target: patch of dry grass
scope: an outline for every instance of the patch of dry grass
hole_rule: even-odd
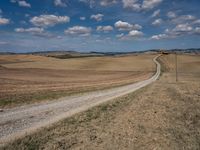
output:
[[[3,67],[0,68],[0,82],[1,86],[0,91],[0,107],[11,107],[23,104],[27,104],[44,100],[48,100],[74,94],[114,87],[127,84],[132,83],[149,78],[153,73],[155,69],[155,66],[152,61],[153,55],[140,55],[104,57],[92,57],[82,58],[66,59],[66,60],[47,57],[38,56],[30,55],[2,55],[0,58],[0,63]]]
[[[69,70],[93,70],[116,71],[151,71],[155,69],[154,63],[152,63],[152,59],[153,59],[155,55],[147,54],[139,54],[141,55],[136,55],[116,56],[94,57],[81,58],[67,59],[59,59],[48,57],[29,55],[4,55],[0,56],[0,64],[5,67],[10,68],[33,68],[48,69]]]

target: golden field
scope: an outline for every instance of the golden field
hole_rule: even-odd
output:
[[[155,71],[155,66],[152,60],[155,55],[142,54],[142,55],[109,56],[101,57],[74,58],[72,59],[58,59],[50,57],[31,55],[0,55],[0,82],[1,86],[0,91],[0,107],[10,107],[23,104],[58,98],[63,96],[85,92],[90,91],[102,89],[123,85],[149,78]]]

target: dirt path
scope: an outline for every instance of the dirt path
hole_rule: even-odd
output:
[[[62,119],[70,116],[74,114],[88,109],[89,108],[117,97],[119,97],[137,90],[157,80],[160,74],[160,65],[157,61],[158,56],[153,60],[157,66],[157,70],[154,76],[147,80],[124,86],[100,91],[92,92],[80,95],[67,97],[54,101],[44,103],[40,104],[30,105],[16,108],[5,110],[4,112],[0,112],[0,146],[19,137],[29,134],[37,129],[50,125]]]

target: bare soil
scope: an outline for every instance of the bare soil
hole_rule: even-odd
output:
[[[160,80],[138,91],[106,103],[97,107],[91,109],[83,113],[78,114],[62,121],[49,128],[45,128],[41,131],[34,134],[18,140],[4,148],[6,149],[132,149],[163,149],[167,150],[176,149],[200,149],[200,89],[200,75],[199,56],[186,56],[188,55],[179,56],[179,74],[179,82],[175,82],[174,71],[174,55],[169,55],[167,56],[163,56],[160,60],[165,68]],[[186,66],[191,66],[188,70]]]

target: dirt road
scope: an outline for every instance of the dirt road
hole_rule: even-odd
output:
[[[157,61],[158,56],[153,60],[157,66],[157,70],[154,76],[147,80],[124,86],[110,89],[106,90],[92,92],[63,98],[55,101],[40,103],[41,104],[29,105],[10,109],[0,112],[0,145],[4,144],[19,137],[29,134],[37,129],[50,125],[62,119],[72,115],[79,112],[86,110],[91,107],[112,99],[116,98],[137,90],[155,81],[159,77],[161,68],[159,63]]]

